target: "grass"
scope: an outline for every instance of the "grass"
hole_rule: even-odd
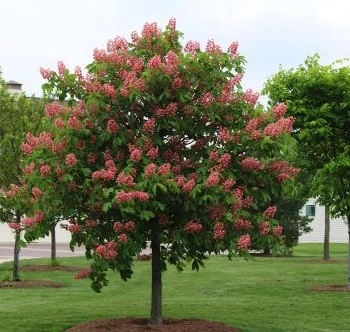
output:
[[[341,261],[327,264],[314,260],[322,257],[322,245],[307,245],[303,244],[295,248],[293,257],[277,258],[256,258],[252,261],[237,260],[229,261],[225,256],[211,257],[204,269],[194,273],[189,268],[180,274],[171,267],[163,275],[163,317],[184,318],[199,318],[224,322],[240,329],[244,332],[255,331],[283,332],[294,331],[348,331],[350,324],[348,312],[350,305],[350,293],[310,292],[306,289],[310,286],[329,284],[344,284],[346,280],[346,258],[347,246],[343,244],[331,244],[331,257]],[[57,289],[0,289],[0,332],[54,332],[63,331],[76,324],[90,320],[131,316],[138,317],[148,317],[150,308],[150,262],[140,261],[135,263],[134,277],[125,283],[111,273],[109,286],[104,288],[99,295],[90,290],[90,283],[88,279],[74,280],[75,272],[22,272],[22,278],[49,279],[63,283],[64,287]],[[60,265],[89,266],[84,258],[60,258]],[[10,274],[12,263],[2,263],[0,267],[0,277]],[[50,264],[49,260],[37,259],[35,260],[23,260],[20,264]]]

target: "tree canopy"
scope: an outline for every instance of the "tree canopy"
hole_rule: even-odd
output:
[[[263,240],[273,245],[280,243],[282,228],[274,218],[276,207],[269,204],[271,193],[292,178],[299,171],[286,161],[294,117],[285,117],[285,106],[281,103],[267,112],[257,102],[258,95],[250,90],[244,91],[240,84],[244,71],[244,58],[237,53],[238,44],[233,42],[225,53],[213,40],[209,40],[203,51],[195,40],[181,45],[182,34],[176,28],[176,21],[171,19],[163,32],[156,23],[146,23],[141,34],[132,33],[130,42],[120,36],[108,42],[106,49],[95,49],[93,62],[87,66],[87,73],[83,74],[79,67],[72,73],[60,62],[57,72],[46,69],[40,70],[48,82],[43,86],[47,95],[56,101],[46,104],[46,116],[50,129],[37,135],[28,134],[23,149],[27,156],[25,162],[26,183],[31,194],[35,213],[22,222],[25,227],[47,227],[45,220],[58,214],[70,221],[68,228],[72,234],[71,246],[84,244],[88,258],[93,259],[91,277],[93,288],[97,291],[107,284],[106,271],[109,267],[119,273],[124,280],[132,276],[132,261],[150,239],[152,250],[152,298],[151,323],[161,324],[161,273],[169,262],[182,271],[185,262],[192,262],[192,269],[198,269],[211,253],[229,252],[229,256],[246,255],[254,242]]]

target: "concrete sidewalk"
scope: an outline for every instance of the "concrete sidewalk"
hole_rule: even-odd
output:
[[[45,258],[51,258],[51,243],[31,243],[26,247],[21,249],[20,254],[20,259]],[[66,257],[83,256],[85,253],[85,249],[82,247],[76,247],[73,253],[71,250],[68,243],[56,243],[56,254],[57,258],[62,257]],[[8,261],[13,261],[14,243],[0,243],[0,263]]]

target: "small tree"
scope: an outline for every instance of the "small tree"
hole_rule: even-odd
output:
[[[348,194],[350,192],[348,171],[349,173],[350,119],[349,115],[350,107],[350,67],[345,65],[346,61],[337,61],[331,65],[324,66],[319,63],[320,57],[317,55],[307,58],[304,64],[295,69],[286,70],[282,69],[267,82],[265,90],[271,100],[272,104],[282,100],[287,102],[289,114],[296,117],[294,136],[299,141],[299,150],[300,160],[303,164],[304,169],[312,175],[311,192],[318,197],[320,203],[326,205],[326,216],[330,213],[331,215],[345,217],[349,223],[350,212],[349,208],[350,204]],[[329,240],[325,239],[324,258],[329,259]],[[348,283],[350,288],[350,261]]]
[[[0,221],[7,223],[13,229],[15,237],[14,253],[13,280],[19,280],[19,255],[20,247],[25,244],[21,239],[21,220],[28,207],[23,198],[27,195],[25,189],[21,188],[23,184],[21,179],[23,174],[21,166],[21,160],[23,156],[21,145],[28,131],[35,133],[41,129],[41,120],[44,113],[44,102],[34,97],[29,98],[22,94],[12,94],[8,91],[6,83],[0,76]]]
[[[256,105],[257,95],[250,90],[243,92],[239,83],[242,77],[244,60],[237,52],[237,43],[233,43],[225,53],[211,39],[203,52],[197,42],[190,41],[183,47],[180,43],[181,33],[175,29],[175,20],[171,19],[164,32],[154,23],[145,25],[140,36],[133,32],[131,42],[119,37],[108,42],[107,50],[94,50],[94,60],[88,67],[88,73],[84,76],[78,67],[73,75],[59,62],[58,73],[42,69],[42,75],[49,80],[44,86],[46,93],[66,103],[53,102],[46,105],[46,115],[53,125],[52,130],[36,136],[28,135],[23,147],[26,154],[26,179],[30,190],[34,195],[34,205],[40,218],[27,218],[23,224],[34,227],[47,228],[45,218],[50,218],[60,210],[62,216],[70,221],[69,229],[72,233],[71,246],[85,244],[87,258],[93,259],[91,277],[93,290],[98,291],[108,283],[106,272],[109,268],[115,270],[125,281],[132,276],[132,261],[150,239],[152,250],[152,280],[151,325],[162,325],[162,274],[168,262],[182,271],[185,262],[192,262],[192,268],[197,270],[203,265],[209,254],[228,250],[229,256],[246,255],[253,242],[263,237],[272,244],[279,245],[282,229],[273,217],[275,209],[269,206],[270,193],[299,171],[285,162],[281,152],[287,153],[293,119],[284,117],[284,106],[280,105],[268,113]],[[262,212],[257,210],[257,206],[264,207]]]

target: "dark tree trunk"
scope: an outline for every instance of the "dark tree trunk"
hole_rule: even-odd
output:
[[[350,216],[347,216],[348,232],[349,239],[348,242],[348,259],[347,266],[348,264],[347,279],[347,288],[350,289]]]
[[[51,230],[51,259],[52,263],[54,263],[56,259],[56,240],[55,225],[54,225]]]
[[[14,253],[13,272],[12,277],[12,281],[20,281],[19,272],[19,262],[20,244],[20,235],[21,231],[16,229],[15,234]],[[16,222],[19,223],[20,223],[21,216],[18,213],[16,217]]]
[[[154,228],[151,235],[152,260],[152,283],[151,306],[151,318],[150,323],[151,325],[160,326],[162,325],[162,275],[161,252],[161,247],[158,230]]]
[[[325,210],[325,225],[324,238],[323,257],[324,260],[329,260],[330,258],[330,220],[329,209],[326,205]]]

